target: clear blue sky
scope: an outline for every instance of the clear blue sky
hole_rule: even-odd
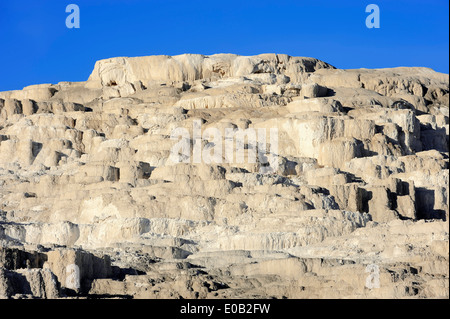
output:
[[[203,54],[230,53],[249,55],[264,53],[283,53],[295,56],[309,56],[323,60],[339,68],[375,68],[405,66],[425,66],[444,73],[449,73],[449,0],[371,0],[367,1],[307,0],[278,0],[274,1],[254,0],[227,1],[119,0],[0,0],[0,91],[18,89],[32,84],[87,80],[96,60],[118,56],[136,56],[166,54],[199,53]],[[365,25],[366,16],[365,7],[371,3],[378,4],[381,12],[381,29],[368,29]],[[66,6],[72,3],[79,5],[81,13],[81,29],[66,29]]]

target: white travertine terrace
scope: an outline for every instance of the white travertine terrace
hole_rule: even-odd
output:
[[[129,296],[136,298],[448,298],[449,234],[449,76],[426,68],[406,68],[341,70],[317,59],[275,54],[264,54],[256,56],[186,54],[177,56],[120,57],[97,61],[88,81],[35,85],[16,91],[0,92],[0,297],[13,298],[28,296],[51,298],[79,295]],[[262,162],[175,163],[169,159],[175,140],[169,138],[174,129],[183,128],[192,134],[194,121],[200,122],[203,129],[276,129],[278,133],[278,151],[269,155],[278,162],[275,173],[261,174]],[[380,288],[367,288],[367,265],[378,265],[380,273]],[[69,265],[80,267],[80,289],[68,286]],[[30,284],[19,289],[17,284],[24,276]],[[196,142],[208,147],[211,141],[205,139]],[[190,144],[196,144],[190,133]]]

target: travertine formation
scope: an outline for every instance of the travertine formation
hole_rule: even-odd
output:
[[[341,70],[317,59],[270,54],[247,57],[228,54],[114,58],[97,62],[87,82],[34,85],[19,91],[0,92],[0,298],[64,298],[68,297],[129,298],[449,298],[449,76],[424,68],[410,68]],[[195,123],[201,123],[201,130],[275,130],[278,139],[267,139],[267,155],[272,171],[263,171],[267,164],[259,156],[256,162],[231,160],[218,162],[194,161],[197,150],[207,151],[218,145],[217,137],[195,136]],[[180,128],[187,132],[188,157],[180,164],[170,156],[180,139],[173,139],[173,132]],[[248,142],[242,147],[246,158],[261,146]]]

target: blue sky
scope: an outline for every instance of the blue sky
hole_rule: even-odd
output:
[[[295,0],[260,1],[250,0],[209,1],[141,0],[0,0],[0,91],[18,89],[33,84],[87,80],[96,60],[117,56],[174,55],[185,53],[199,53],[203,54],[230,53],[249,55],[264,53],[282,53],[294,56],[309,56],[323,60],[339,68],[377,68],[403,66],[425,66],[444,73],[449,73],[449,2],[445,0],[387,0],[351,1],[321,0],[309,1]],[[81,29],[66,29],[66,6],[71,3],[78,4],[81,12]],[[368,29],[365,24],[366,16],[365,7],[373,2],[380,7],[381,25],[380,29]]]

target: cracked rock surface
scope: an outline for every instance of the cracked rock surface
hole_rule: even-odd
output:
[[[0,298],[449,298],[449,76],[426,68],[406,68],[342,70],[316,59],[268,53],[249,57],[230,54],[204,55],[187,54],[176,56],[123,57],[97,61],[88,81],[33,85],[18,91],[0,92]],[[226,146],[226,130],[267,131],[266,157],[243,161],[219,153],[219,161],[194,161],[198,156]],[[180,138],[173,139],[173,132],[179,128],[188,134],[182,137],[189,147],[180,164],[171,155]],[[241,148],[247,160],[262,149],[247,139]],[[200,123],[200,133],[213,128],[220,137],[194,133]],[[269,131],[276,132],[277,139],[269,139]]]

